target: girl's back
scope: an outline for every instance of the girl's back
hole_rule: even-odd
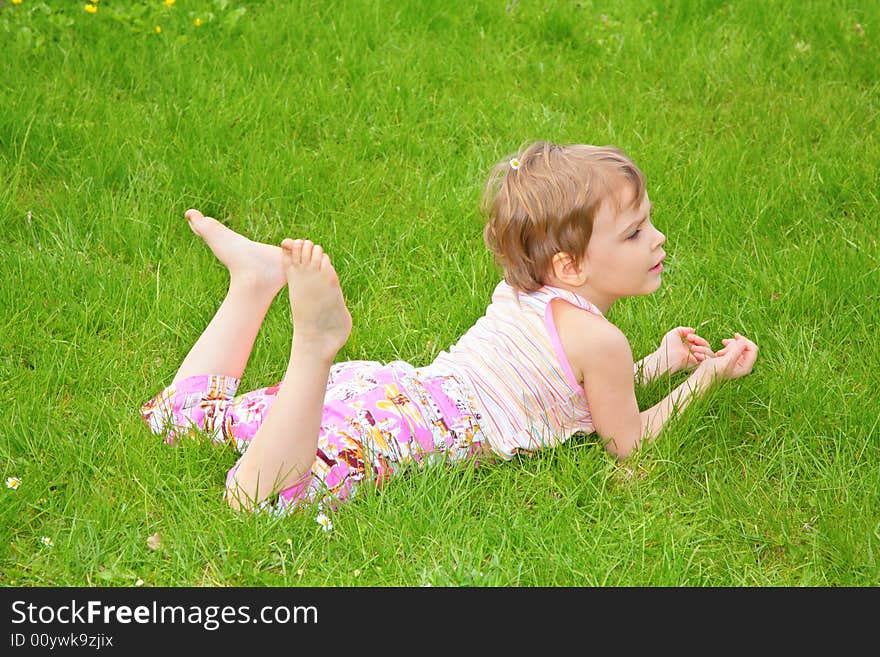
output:
[[[593,430],[583,390],[570,366],[554,320],[551,302],[557,298],[602,318],[600,310],[587,300],[568,290],[547,286],[531,293],[519,292],[503,280],[496,288],[486,312],[447,352],[441,352],[428,370],[450,371],[470,385],[481,414],[480,423],[494,452],[504,458],[510,458],[520,451],[531,452],[563,442],[576,432]]]

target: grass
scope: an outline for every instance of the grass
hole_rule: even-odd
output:
[[[430,2],[252,2],[102,3],[94,15],[71,3],[23,3],[0,3],[0,224],[5,238],[0,245],[0,476],[22,478],[19,489],[0,488],[0,583],[6,586],[278,586],[877,586],[880,580],[880,440],[876,394],[880,357],[874,341],[878,319],[878,7],[858,2]],[[340,274],[356,327],[339,359],[430,361],[481,316],[499,276],[482,242],[477,200],[490,166],[525,142],[539,137],[558,142],[614,143],[628,151],[645,171],[671,264],[658,294],[618,302],[608,316],[627,333],[637,358],[654,349],[666,329],[693,325],[718,348],[721,339],[739,330],[762,347],[754,372],[694,403],[655,443],[619,465],[589,436],[578,436],[555,450],[500,465],[410,473],[377,493],[368,489],[332,515],[333,529],[324,533],[311,512],[283,518],[230,514],[220,500],[232,450],[195,442],[173,450],[148,433],[136,409],[166,384],[213,313],[225,290],[226,274],[182,222],[183,210],[196,206],[253,238],[276,243],[286,236],[306,236],[326,246]],[[240,389],[273,384],[285,369],[290,337],[289,308],[282,295],[270,311]],[[660,400],[679,378],[638,389],[641,408]],[[153,14],[122,15],[122,5],[141,5]],[[213,16],[196,28],[193,15]]]

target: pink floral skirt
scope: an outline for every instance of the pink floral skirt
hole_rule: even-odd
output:
[[[316,453],[309,478],[265,501],[261,508],[275,512],[288,512],[300,502],[348,500],[360,482],[368,480],[379,486],[407,464],[428,458],[457,462],[481,455],[490,456],[490,447],[479,425],[480,417],[471,392],[456,376],[427,367],[418,369],[405,362],[349,361],[334,364],[330,371]],[[141,407],[141,415],[154,433],[164,435],[170,445],[183,436],[195,437],[205,432],[216,442],[230,442],[243,454],[275,400],[280,384],[236,396],[240,380],[229,376],[207,375],[186,378],[168,387]],[[238,461],[227,475],[227,486],[238,465]]]

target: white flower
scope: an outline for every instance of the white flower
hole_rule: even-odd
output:
[[[139,586],[137,587],[143,586],[144,582],[144,580],[140,578],[138,578],[135,583],[135,586]]]
[[[521,165],[521,161],[520,160],[516,158],[512,158],[509,162],[510,167],[515,170],[519,169]]]
[[[332,524],[328,516],[323,513],[319,513],[316,517],[316,522],[321,525],[324,531],[328,531],[332,530]]]
[[[21,484],[21,479],[15,476],[6,478],[6,487],[14,490],[17,490]]]
[[[52,547],[54,546],[54,542],[51,538],[47,536],[43,536],[40,540],[43,545],[48,547]]]

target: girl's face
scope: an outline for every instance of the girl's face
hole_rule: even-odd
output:
[[[605,313],[615,300],[625,297],[650,294],[661,286],[662,259],[666,256],[662,246],[666,240],[665,235],[652,225],[649,214],[652,206],[646,194],[640,203],[627,208],[632,192],[628,190],[621,199],[621,210],[612,202],[604,203],[594,219],[594,223],[584,262],[588,276],[584,284],[583,296],[597,305]]]

